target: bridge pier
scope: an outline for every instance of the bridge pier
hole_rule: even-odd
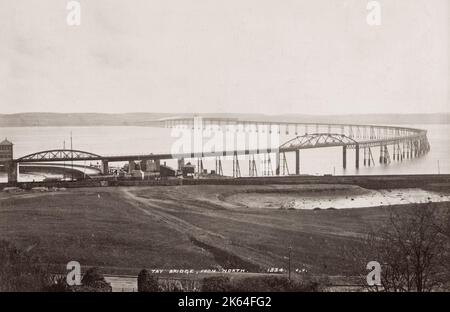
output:
[[[14,184],[18,182],[19,172],[19,165],[17,162],[13,161],[8,161],[5,166],[8,176],[8,183],[10,183]]]
[[[105,175],[109,174],[109,165],[108,160],[102,160],[102,173]]]
[[[180,160],[179,158],[177,162],[178,166],[178,170],[181,171],[182,171],[185,165],[185,161],[184,158],[180,158]]]
[[[264,153],[263,156],[263,171],[262,175],[265,176],[273,176],[272,162],[271,161],[270,153]]]
[[[282,159],[279,160],[282,161],[282,175],[289,175],[289,169],[287,160],[286,155],[286,154],[284,151],[282,154]]]
[[[380,150],[379,159],[379,163],[381,164],[383,163],[383,159],[384,155],[383,154],[384,152],[383,145],[380,145]]]
[[[384,145],[384,164],[388,164],[391,163],[391,158],[389,152],[388,145]]]
[[[131,174],[134,169],[135,171],[135,162],[132,160],[130,160],[129,163],[128,173]]]
[[[276,175],[279,176],[280,174],[280,153],[281,152],[277,151],[275,156],[276,158]]]
[[[403,147],[404,148],[399,142],[398,147],[399,157],[400,161],[403,161],[404,155]]]
[[[203,157],[202,159],[201,157],[197,159],[197,170],[199,175],[201,175],[202,174],[204,169],[203,164]]]
[[[222,165],[220,157],[216,157],[215,164],[215,171],[217,175],[222,176],[223,176],[223,172]]]
[[[233,178],[237,178],[242,176],[241,175],[239,161],[237,153],[235,151],[233,158]]]
[[[364,158],[363,162],[365,167],[366,165],[370,167],[372,162],[375,166],[375,161],[374,163],[373,158],[371,151],[371,148],[369,147],[364,147]]]
[[[249,176],[251,177],[255,177],[259,174],[257,174],[257,169],[256,162],[254,156],[250,159],[249,160]]]
[[[355,147],[355,165],[356,169],[359,169],[359,165],[360,149],[359,144],[356,144]]]
[[[345,144],[343,147],[343,169],[346,169],[347,165],[347,158],[346,160],[347,152],[347,147]]]
[[[296,150],[295,153],[295,159],[296,165],[295,169],[296,175],[299,175],[300,173],[300,150]]]
[[[366,166],[366,160],[367,156],[366,158],[367,152],[366,153],[367,148],[365,146],[363,149],[363,156],[364,154],[363,159],[363,165]]]

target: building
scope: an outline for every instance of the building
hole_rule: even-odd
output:
[[[173,169],[165,165],[160,165],[160,176],[163,177],[175,177],[176,175],[176,170]]]
[[[193,178],[195,174],[195,165],[193,165],[189,162],[183,166],[181,170],[184,178]]]
[[[6,139],[1,142],[0,143],[0,162],[3,161],[9,161],[13,159],[13,143],[12,143]]]

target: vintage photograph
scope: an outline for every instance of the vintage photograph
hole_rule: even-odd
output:
[[[450,2],[446,0],[165,0],[0,0],[0,292],[183,292],[178,307],[269,307],[271,296],[233,298],[232,293],[343,292],[450,292]],[[193,298],[188,293],[229,293],[224,302]]]

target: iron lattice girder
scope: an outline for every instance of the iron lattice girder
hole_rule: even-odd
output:
[[[69,150],[59,149],[57,150],[51,150],[43,151],[24,156],[18,159],[18,161],[25,161],[48,160],[74,160],[79,159],[83,160],[88,159],[95,158],[97,159],[102,157],[99,155],[88,152],[77,150]]]
[[[426,133],[421,133],[417,134],[385,139],[357,141],[354,139],[342,134],[332,133],[316,133],[312,134],[306,134],[302,136],[299,136],[287,142],[280,146],[280,151],[288,152],[302,149],[326,147],[345,146],[350,149],[354,149],[357,145],[360,148],[384,145],[398,144],[403,142],[410,141],[427,140]]]
[[[351,138],[347,136],[342,134],[332,133],[314,133],[312,134],[306,134],[302,136],[299,136],[287,142],[280,146],[280,151],[284,152],[297,150],[302,149],[315,148],[324,147],[345,146],[356,145],[359,143]]]
[[[358,144],[360,148],[368,147],[372,147],[388,145],[400,144],[400,143],[412,141],[418,141],[423,140],[428,142],[427,138],[426,133],[418,133],[420,134],[415,134],[398,137],[391,138],[385,139],[371,140],[359,141],[356,143]],[[350,144],[346,146],[351,149],[355,148],[356,144]]]

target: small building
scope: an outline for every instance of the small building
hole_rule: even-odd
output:
[[[163,177],[175,177],[176,173],[177,172],[173,169],[165,165],[160,165],[160,176]]]
[[[185,178],[190,178],[194,177],[195,173],[195,166],[188,162],[186,165],[184,165],[181,171],[182,171],[182,176]]]
[[[13,143],[9,141],[5,138],[6,139],[1,142],[0,143],[0,161],[9,161],[13,159]]]

